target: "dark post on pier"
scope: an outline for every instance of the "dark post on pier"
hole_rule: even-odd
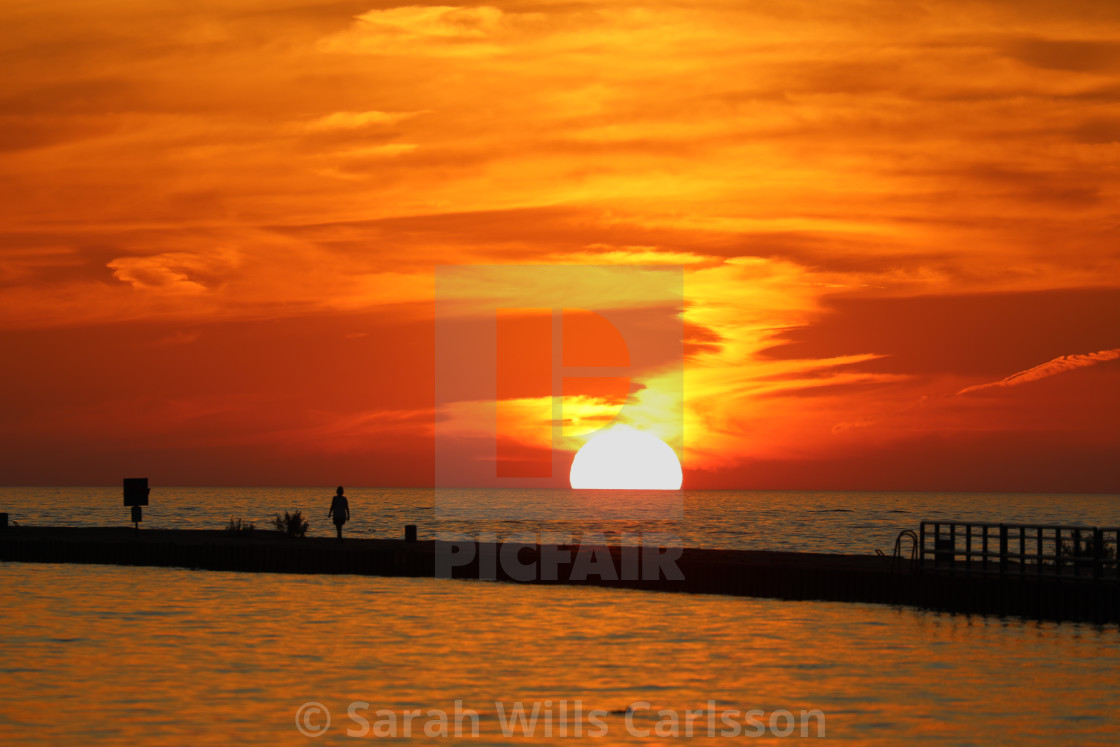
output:
[[[134,524],[137,531],[139,522],[142,521],[142,507],[149,504],[148,478],[123,478],[123,491],[124,505],[131,507],[131,520]]]

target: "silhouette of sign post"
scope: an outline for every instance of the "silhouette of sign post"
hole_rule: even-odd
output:
[[[142,521],[142,506],[148,505],[150,491],[147,478],[123,478],[123,488],[124,506],[131,506],[131,519],[134,523],[137,531],[139,522]]]

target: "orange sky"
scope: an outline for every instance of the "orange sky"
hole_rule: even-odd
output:
[[[1096,0],[898,3],[887,0],[638,3],[520,2],[463,6],[403,6],[388,2],[234,0],[181,2],[14,0],[0,5],[0,344],[3,349],[0,484],[115,484],[125,474],[146,474],[157,484],[431,485],[434,421],[471,413],[470,403],[434,412],[433,269],[438,265],[644,264],[685,267],[684,463],[686,488],[1120,491],[1120,5]],[[649,401],[659,392],[652,370],[639,393]],[[640,303],[619,291],[619,310]]]

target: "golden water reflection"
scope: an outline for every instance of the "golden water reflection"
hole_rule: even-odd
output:
[[[639,700],[652,704],[632,720],[637,727],[653,728],[660,707],[680,713],[708,708],[766,711],[816,709],[826,713],[827,736],[866,745],[928,741],[946,744],[1107,740],[1117,729],[1114,690],[1120,643],[1116,628],[964,617],[881,606],[647,593],[585,588],[540,588],[479,582],[203,572],[171,569],[0,563],[0,585],[8,599],[0,615],[5,633],[0,734],[4,742],[194,744],[225,744],[235,741],[306,744],[293,719],[301,703],[318,700],[333,713],[332,725],[318,743],[349,743],[347,706],[355,700],[369,702],[368,721],[376,710],[453,709],[456,700],[480,713],[480,744],[553,741],[534,739],[503,737],[495,706],[550,700],[555,718],[561,701],[607,712],[604,745],[636,741],[627,731],[625,710]],[[415,743],[447,744],[449,739],[421,737]],[[742,741],[718,736],[709,743]]]

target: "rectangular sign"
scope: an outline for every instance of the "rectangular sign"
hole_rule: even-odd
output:
[[[149,497],[148,478],[124,478],[123,484],[124,488],[124,506],[146,506],[149,502]]]

